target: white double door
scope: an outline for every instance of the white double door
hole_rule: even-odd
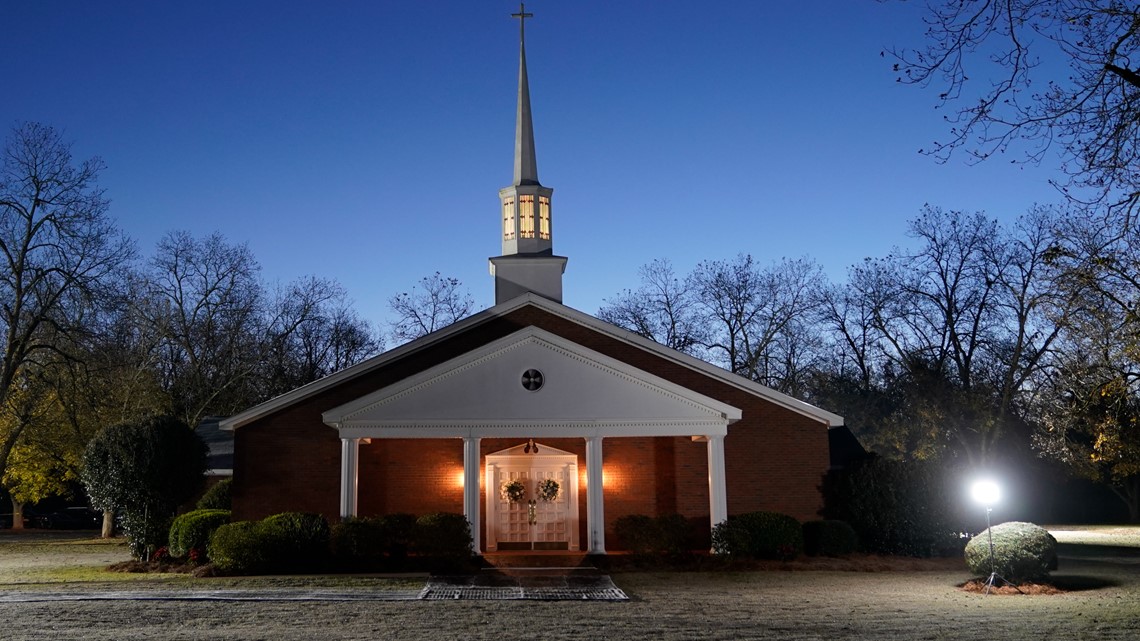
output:
[[[546,447],[540,443],[537,454],[516,454],[514,448],[487,456],[486,469],[488,550],[508,551],[535,550],[578,550],[577,490],[578,486],[577,455]],[[549,498],[550,490],[554,487],[550,482],[557,483],[557,496]],[[545,482],[547,496],[543,496],[539,486]],[[515,489],[514,495],[507,491],[508,485]]]

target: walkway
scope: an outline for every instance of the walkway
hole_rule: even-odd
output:
[[[502,573],[495,571],[485,571],[477,575],[451,576],[431,576],[420,590],[279,588],[254,590],[232,589],[209,590],[192,587],[181,589],[108,590],[16,590],[0,591],[0,603],[22,603],[76,601],[194,601],[311,602],[461,600],[628,601],[628,596],[605,575],[553,574],[547,571]]]

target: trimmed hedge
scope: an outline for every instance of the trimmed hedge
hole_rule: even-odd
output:
[[[1025,522],[1009,522],[993,526],[972,538],[966,546],[964,555],[968,568],[977,576],[988,576],[991,570],[989,535],[992,531],[994,551],[993,570],[1005,579],[1015,584],[1027,581],[1044,579],[1057,565],[1056,540],[1047,530],[1034,524]]]
[[[216,568],[224,572],[238,574],[250,574],[269,571],[270,565],[265,538],[262,533],[261,521],[241,521],[220,526],[214,533],[207,546],[207,554]]]
[[[194,549],[206,551],[207,545],[214,531],[222,525],[230,522],[231,514],[229,510],[213,509],[199,509],[176,517],[171,525],[169,533],[169,553],[175,557],[185,557]]]
[[[716,525],[711,533],[714,553],[756,558],[789,560],[799,555],[803,549],[803,533],[800,523],[793,517],[780,513],[760,511],[731,516],[725,521]]]
[[[231,499],[231,485],[232,479],[226,478],[212,485],[199,500],[196,505],[197,510],[213,509],[230,510],[232,502]]]
[[[426,514],[417,519],[415,531],[415,550],[418,555],[440,559],[467,559],[473,555],[473,540],[469,523],[464,515],[455,513],[441,513]]]
[[[306,569],[320,565],[328,558],[330,538],[330,528],[324,517],[318,514],[295,512],[287,512],[269,516],[260,523],[267,540],[274,569],[287,567],[301,569]]]
[[[409,514],[393,514],[380,517],[354,518],[332,525],[330,535],[331,551],[337,562],[343,566],[373,569],[398,569],[403,567],[415,537],[416,517]]]
[[[316,514],[289,512],[271,516],[261,521],[233,523],[219,527],[207,546],[208,556],[220,571],[235,573],[270,573],[312,569],[321,566],[327,558],[329,547],[329,527],[323,516]]]
[[[805,553],[809,556],[844,556],[855,552],[858,548],[858,536],[854,529],[847,522],[836,520],[815,520],[805,522],[802,527]]]
[[[410,548],[428,570],[465,570],[473,557],[473,542],[469,524],[463,515],[450,513],[428,514],[417,519],[411,515],[397,514],[376,518],[351,519],[330,528],[321,515],[302,513],[283,513],[268,517],[262,521],[231,523],[217,528],[207,547],[207,553],[220,572],[239,574],[302,571],[328,567],[330,547],[335,556],[334,561],[342,567],[373,567],[377,569],[403,569]]]
[[[656,518],[638,514],[621,517],[614,522],[614,530],[621,544],[632,553],[640,555],[675,555],[691,550],[689,522],[679,514],[660,515]]]

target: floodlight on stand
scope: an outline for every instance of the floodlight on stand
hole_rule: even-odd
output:
[[[1000,488],[997,483],[991,480],[986,479],[977,481],[971,486],[971,494],[974,500],[987,508],[987,514],[993,505],[1000,501],[1001,495]]]
[[[1000,501],[1001,497],[1000,485],[989,479],[983,479],[974,482],[971,488],[971,495],[974,500],[986,508],[986,522],[991,568],[991,572],[985,584],[985,592],[987,596],[994,585],[996,579],[1000,579],[1005,585],[1010,585],[1019,592],[1021,592],[1019,588],[996,572],[996,565],[990,514],[992,510],[992,506]]]

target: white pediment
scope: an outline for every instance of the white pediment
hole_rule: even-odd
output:
[[[604,426],[621,434],[709,434],[705,426],[725,426],[741,417],[738,409],[606,356],[541,329],[529,327],[419,374],[323,413],[324,422],[356,436],[415,435],[554,435],[608,434]],[[534,391],[524,386],[524,375],[531,371],[541,372],[542,386]]]

